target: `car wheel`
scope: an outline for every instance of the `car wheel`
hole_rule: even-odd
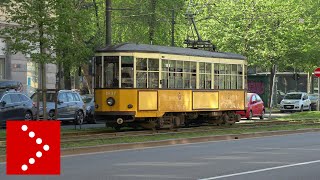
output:
[[[51,110],[50,112],[49,110],[48,116],[48,120],[55,120],[56,119],[55,116],[55,112]]]
[[[246,118],[249,120],[251,120],[253,116],[252,111],[249,112],[249,117]]]
[[[31,112],[29,111],[28,110],[25,114],[24,119],[27,120],[33,120],[33,116]]]
[[[258,117],[262,120],[263,120],[265,115],[265,110],[263,110],[261,116]]]
[[[280,110],[280,113],[284,113],[286,111]]]
[[[80,125],[83,124],[84,119],[84,115],[82,111],[80,110],[76,112],[76,115],[75,120],[76,124]]]

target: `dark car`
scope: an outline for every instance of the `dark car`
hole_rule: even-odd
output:
[[[12,90],[13,91],[7,91],[1,90],[0,93],[0,118],[2,127],[6,127],[6,121],[9,120],[33,120],[35,117],[36,113],[36,109],[31,99],[24,94],[23,93]]]
[[[318,99],[318,94],[311,94],[310,93],[309,98],[311,102],[311,110],[313,111],[317,110],[317,104],[319,97]]]
[[[94,112],[95,108],[94,103],[94,96],[89,94],[85,95],[83,95],[81,96],[84,103],[85,103],[86,107],[86,116],[85,120],[89,123],[91,123],[95,124],[96,122],[95,118],[94,117]]]
[[[76,123],[78,124],[82,124],[84,120],[86,114],[85,105],[80,96],[79,93],[71,90],[60,90],[58,93],[57,113],[58,115],[57,119],[63,121],[68,121],[72,120]],[[56,96],[54,92],[48,92],[46,95],[48,119],[56,119],[55,116],[55,98]],[[43,116],[42,97],[40,96],[39,100],[40,104],[39,111],[39,117],[42,118]],[[37,104],[37,95],[36,93],[31,96],[31,98],[35,104],[36,102]]]
[[[251,117],[259,117],[260,119],[264,119],[265,109],[264,104],[262,100],[258,94],[254,93],[247,93],[247,110],[245,111],[238,111],[237,114],[240,114],[242,118],[243,117],[247,118],[249,120],[253,118]]]

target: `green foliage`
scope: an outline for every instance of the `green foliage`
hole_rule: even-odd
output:
[[[52,1],[38,0],[40,1],[26,0],[17,0],[13,1],[8,1],[3,4],[4,11],[7,17],[6,21],[12,25],[1,30],[1,34],[8,37],[6,40],[9,45],[9,51],[14,53],[21,52],[26,55],[30,55],[31,59],[37,62],[51,62],[53,54],[52,48],[54,45],[53,36],[54,38],[54,25],[55,17],[53,16],[54,10],[54,2]],[[46,50],[46,53],[42,52]]]
[[[96,35],[97,29],[95,25],[95,20],[93,17],[94,12],[92,8],[87,8],[89,4],[84,1],[57,0],[56,9],[56,14],[57,14],[55,23],[56,27],[55,38],[55,51],[57,56],[57,62],[61,62],[64,66],[70,68],[79,66],[87,62],[89,57],[93,55],[95,44],[96,46],[97,37]]]

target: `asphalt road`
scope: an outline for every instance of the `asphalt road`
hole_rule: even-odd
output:
[[[237,140],[181,145],[176,145],[164,147],[101,153],[62,157],[61,176],[27,176],[21,177],[5,175],[5,164],[0,164],[0,180],[24,179],[37,180],[65,179],[72,180],[89,180],[146,180],[153,179],[157,180],[174,179],[201,179],[206,180],[219,179],[246,180],[257,179],[261,180],[280,179],[288,179],[292,180],[305,179],[320,179],[320,133],[305,133],[291,135]]]

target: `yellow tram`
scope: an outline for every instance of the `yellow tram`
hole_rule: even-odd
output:
[[[95,115],[97,119],[106,120],[106,125],[118,129],[125,126],[129,126],[133,127],[142,126],[146,128],[172,128],[182,126],[187,126],[192,123],[206,123],[221,124],[225,123],[230,124],[240,120],[240,116],[235,113],[237,111],[242,111],[246,109],[246,86],[247,76],[246,74],[247,62],[245,57],[237,54],[225,53],[175,47],[124,43],[126,44],[114,45],[98,50],[97,50],[94,63],[95,79]]]

